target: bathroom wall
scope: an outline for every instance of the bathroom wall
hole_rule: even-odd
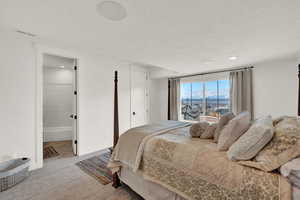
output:
[[[48,55],[44,55],[43,78],[43,118],[44,142],[57,141],[72,140],[73,120],[69,117],[73,112],[73,66],[74,60],[66,58]]]

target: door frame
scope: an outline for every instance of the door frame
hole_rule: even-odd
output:
[[[145,101],[146,107],[146,120],[148,124],[150,117],[149,107],[150,109],[150,84],[149,80],[150,75],[149,71],[145,68],[144,67],[136,66],[135,67],[134,65],[130,67],[130,128],[133,128],[133,119],[132,115],[133,111],[133,91],[133,71],[137,71],[144,72],[148,75],[147,76],[146,82],[147,80],[146,86],[147,91],[146,102]]]
[[[80,155],[79,140],[79,102],[79,76],[80,62],[79,57],[77,54],[67,51],[38,44],[33,44],[36,51],[36,89],[35,87],[36,93],[36,99],[35,122],[36,120],[35,129],[36,134],[35,139],[35,159],[33,160],[34,164],[34,168],[42,168],[43,166],[43,109],[43,58],[44,54],[48,54],[57,56],[70,58],[76,60],[77,66],[77,78],[76,82],[77,86],[77,93],[76,97],[77,105],[76,104],[77,112],[76,130],[77,144],[77,156]]]

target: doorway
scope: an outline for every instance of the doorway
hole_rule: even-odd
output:
[[[43,160],[49,160],[56,159],[75,156],[77,155],[77,77],[77,60],[73,58],[68,58],[60,56],[48,54],[43,54],[43,111],[42,115],[43,119]]]

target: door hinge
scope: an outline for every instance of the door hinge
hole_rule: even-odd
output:
[[[74,66],[74,70],[77,70],[77,66]]]
[[[77,95],[77,91],[74,91],[74,95]]]
[[[77,140],[76,141],[75,139],[74,144],[77,144]]]

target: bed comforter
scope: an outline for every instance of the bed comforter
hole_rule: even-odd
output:
[[[252,168],[240,165],[227,159],[226,152],[221,152],[217,151],[216,144],[209,140],[197,139],[189,137],[189,127],[183,124],[177,125],[172,128],[168,127],[166,131],[148,131],[145,137],[139,138],[139,142],[132,142],[140,144],[136,145],[137,152],[142,148],[142,152],[139,158],[137,157],[138,153],[134,153],[133,157],[126,161],[116,157],[117,152],[126,151],[125,147],[129,145],[122,145],[122,136],[118,142],[119,147],[114,151],[112,159],[110,163],[111,166],[122,165],[122,162],[131,163],[134,161],[134,165],[129,165],[137,168],[140,175],[145,179],[161,185],[169,190],[178,194],[188,200],[214,200],[218,199],[231,200],[262,200],[266,199],[275,200],[292,200],[292,193],[291,186],[285,178],[276,173],[268,173]],[[151,127],[144,127],[152,129]]]

